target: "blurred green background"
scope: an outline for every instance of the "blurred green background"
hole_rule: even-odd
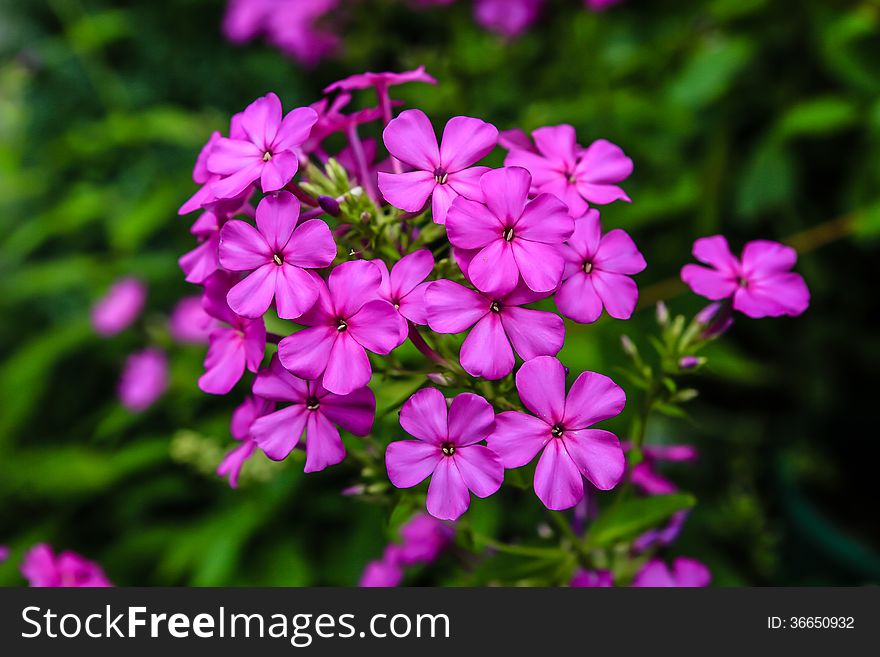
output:
[[[810,310],[799,319],[738,320],[728,337],[713,348],[689,418],[658,418],[649,429],[649,440],[696,443],[701,460],[666,472],[700,500],[673,552],[697,557],[712,567],[716,585],[850,585],[880,581],[880,531],[877,520],[876,377],[880,367],[876,284],[880,205],[880,3],[824,0],[630,0],[600,15],[584,11],[578,1],[549,1],[540,21],[522,38],[508,43],[474,25],[469,3],[418,14],[402,1],[361,2],[348,18],[343,55],[308,72],[261,43],[235,48],[221,36],[222,0],[0,2],[0,542],[13,550],[0,572],[0,584],[21,585],[17,565],[25,549],[42,540],[97,560],[119,585],[262,585],[355,584],[365,562],[378,556],[388,540],[387,511],[338,495],[356,473],[345,465],[305,477],[301,463],[274,465],[258,455],[237,492],[211,473],[229,443],[228,417],[241,392],[228,399],[209,398],[196,388],[204,348],[172,347],[172,387],[161,401],[140,416],[124,411],[116,400],[115,387],[125,355],[149,343],[170,346],[164,322],[176,299],[197,290],[186,285],[175,260],[194,243],[176,209],[194,190],[189,171],[206,137],[257,96],[274,89],[288,108],[314,102],[325,84],[362,70],[404,70],[424,63],[440,85],[403,87],[397,95],[441,123],[454,114],[478,115],[503,129],[572,122],[583,144],[602,137],[621,145],[636,164],[626,187],[634,202],[605,208],[604,224],[630,230],[650,265],[638,279],[646,309],[625,325],[605,318],[591,327],[571,327],[562,359],[573,368],[611,373],[623,362],[617,342],[621,330],[640,340],[655,328],[651,303],[665,298],[674,312],[694,313],[703,304],[675,282],[695,237],[723,231],[737,250],[749,238],[788,240],[802,252],[798,267],[814,293]],[[88,309],[116,277],[131,273],[151,287],[145,321],[111,340],[100,339],[89,327]],[[489,536],[530,536],[541,519],[536,499],[513,493],[472,504],[471,519]],[[410,573],[408,583],[481,583],[492,578],[490,565],[463,572],[449,555],[428,570]]]

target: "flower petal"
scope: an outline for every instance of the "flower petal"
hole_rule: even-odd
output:
[[[276,286],[276,279],[279,268],[273,263],[262,265],[230,289],[227,296],[227,302],[232,310],[240,316],[255,319],[263,316],[270,306],[274,297]]]
[[[485,201],[480,183],[481,177],[487,172],[491,170],[489,167],[481,166],[476,166],[454,172],[449,174],[447,185],[453,189],[457,194],[463,196],[468,199],[484,203]]]
[[[498,454],[505,468],[515,468],[523,466],[532,461],[537,454],[551,439],[551,427],[541,419],[521,412],[513,411],[507,411],[496,415],[494,431],[487,441],[488,446]]]
[[[275,354],[270,363],[269,368],[260,371],[254,381],[252,389],[254,395],[269,400],[281,402],[295,402],[304,403],[308,395],[308,387],[306,381],[293,375],[285,369]]]
[[[561,285],[554,298],[556,304],[562,315],[579,323],[586,324],[594,322],[599,318],[603,309],[602,301],[595,290],[591,275],[586,274],[581,271],[569,278]]]
[[[498,491],[503,481],[504,468],[498,455],[488,447],[481,445],[472,445],[464,447],[457,448],[453,459],[461,477],[468,489],[478,497],[483,498],[491,496]]]
[[[492,407],[487,400],[480,396],[472,393],[461,393],[453,399],[448,412],[448,440],[457,446],[467,446],[484,440],[493,432],[495,415]]]
[[[427,500],[427,510],[433,516],[442,520],[457,520],[467,509],[470,501],[468,489],[453,459],[444,457],[437,463],[428,489]]]
[[[462,367],[472,376],[495,380],[502,378],[512,371],[515,363],[514,355],[500,319],[497,314],[489,313],[478,322],[471,331],[461,347],[460,359]]]
[[[564,321],[557,315],[551,312],[515,307],[503,308],[500,316],[504,329],[516,352],[525,361],[541,355],[555,356],[563,346],[565,335]]]
[[[385,200],[393,206],[408,212],[418,212],[424,207],[427,200],[434,190],[437,184],[432,173],[427,171],[418,170],[410,172],[395,174],[383,172],[378,172],[378,182],[379,188]]]
[[[797,253],[793,248],[774,241],[762,240],[757,240],[746,243],[742,253],[742,271],[744,276],[749,279],[787,272],[793,268],[797,260]]]
[[[298,171],[299,160],[296,154],[290,151],[285,151],[273,155],[270,161],[264,162],[261,173],[261,188],[264,193],[273,192],[279,190],[289,183]]]
[[[504,295],[514,290],[520,279],[520,272],[511,243],[501,239],[497,239],[478,252],[468,266],[468,277],[479,290],[492,295]],[[562,267],[560,256],[560,272]]]
[[[339,335],[333,344],[322,379],[322,384],[328,391],[341,395],[345,395],[368,384],[372,375],[371,366],[365,350],[354,338],[346,332]],[[397,325],[395,320],[392,333],[397,336]]]
[[[809,305],[810,293],[802,277],[795,273],[785,273],[750,281],[747,287],[737,289],[734,295],[733,308],[753,318],[768,317],[776,317],[784,315],[794,316],[799,315],[805,311]]]
[[[346,395],[328,394],[320,398],[320,410],[330,421],[357,436],[366,436],[371,430],[375,414],[376,404],[375,395],[369,387],[362,387]]]
[[[448,411],[444,394],[435,388],[425,388],[416,392],[406,401],[401,409],[399,419],[401,425],[407,433],[421,440],[438,446],[445,442],[448,436],[447,423],[447,417]]]
[[[599,490],[609,490],[615,487],[623,475],[625,468],[625,457],[617,436],[608,431],[593,429],[586,429],[578,431],[567,431],[562,438],[569,456],[583,475]]]
[[[288,191],[282,191],[275,195],[271,194],[263,198],[256,207],[256,225],[271,253],[281,253],[291,237],[299,219],[300,207],[299,201]]]
[[[310,107],[300,107],[289,112],[281,122],[274,139],[274,143],[271,144],[275,152],[291,151],[305,142],[308,138],[314,125],[318,119],[317,112]]]
[[[489,302],[484,296],[457,283],[445,279],[428,283],[425,292],[425,301],[427,308],[427,321],[432,330],[439,333],[453,334],[462,332],[473,325],[489,312]]]
[[[265,151],[274,140],[282,119],[282,107],[278,96],[271,92],[266,95],[255,100],[241,113],[240,126],[252,143]]]
[[[628,157],[620,147],[604,139],[595,141],[581,152],[576,171],[579,182],[599,185],[620,182],[631,175],[633,168],[632,160]]]
[[[594,209],[589,209],[585,214],[574,220],[574,231],[567,241],[568,246],[579,256],[581,261],[592,261],[593,257],[598,251],[601,240],[601,230],[600,213]]]
[[[536,467],[534,479],[534,486],[536,494],[548,509],[555,510],[564,510],[574,506],[583,498],[584,492],[582,475],[566,450],[562,439],[553,439],[547,444]]]
[[[624,231],[620,229],[615,229],[610,231],[602,237],[598,250],[592,260],[594,266],[603,271],[621,274],[636,274],[646,269],[646,262],[631,237]]]
[[[320,412],[309,412],[306,431],[306,460],[303,472],[314,472],[322,470],[329,466],[337,464],[344,460],[346,452],[337,428]]]
[[[313,306],[318,298],[318,287],[311,275],[302,269],[285,262],[281,267],[271,264],[263,266],[273,268],[278,272],[275,281],[275,302],[278,316],[283,319],[295,319],[301,316]]]
[[[446,223],[448,239],[455,246],[462,249],[475,249],[482,248],[489,244],[503,239],[504,226],[501,222],[489,209],[486,205],[463,197],[459,197],[454,200],[446,216]]]
[[[433,270],[435,262],[431,251],[423,248],[405,256],[392,267],[389,281],[391,294],[398,299],[404,297],[429,276]]]
[[[527,204],[515,226],[514,231],[516,236],[527,240],[549,244],[558,244],[571,237],[575,227],[574,220],[570,217],[567,205],[551,194],[541,194]]]
[[[245,367],[245,354],[240,340],[232,329],[220,328],[211,333],[208,351],[204,363],[205,371],[199,379],[198,384],[201,390],[209,394],[225,395],[234,387],[244,373]]]
[[[396,488],[407,488],[417,485],[433,473],[438,463],[443,457],[442,453],[438,446],[416,440],[403,440],[389,443],[385,456],[385,461],[389,479]]]
[[[252,438],[270,459],[277,461],[284,460],[296,446],[304,430],[309,413],[303,404],[295,404],[257,419],[252,425],[250,434]]]
[[[367,302],[378,298],[378,289],[381,282],[381,273],[377,266],[370,261],[362,260],[344,262],[333,269],[328,280],[328,285],[336,313],[342,318],[348,318],[353,315]]]
[[[366,303],[353,315],[348,318],[348,325],[347,334],[368,350],[381,355],[389,353],[401,344],[399,317],[398,313],[390,303],[381,299],[375,299]]]
[[[328,326],[317,326],[299,331],[281,340],[278,346],[278,355],[283,366],[293,374],[302,378],[311,380],[319,378],[325,371],[334,344],[338,336],[336,329]]]
[[[542,155],[564,172],[573,172],[577,155],[576,133],[574,127],[567,124],[562,125],[544,127],[534,130],[532,134],[537,148]]]
[[[718,300],[730,297],[737,289],[737,281],[729,272],[721,272],[698,265],[688,264],[681,269],[681,280],[689,286],[694,293],[712,300]]]
[[[440,166],[448,173],[456,172],[468,167],[484,157],[496,146],[498,138],[498,130],[494,126],[479,119],[465,116],[457,116],[449,120],[445,126],[441,141],[439,153],[440,157]]]
[[[530,289],[537,292],[548,292],[556,289],[561,280],[565,265],[561,245],[554,245],[520,239],[515,239],[512,243],[512,252],[516,265],[523,280]],[[469,269],[473,277],[474,262]]]
[[[245,271],[255,269],[272,261],[272,252],[264,237],[252,225],[240,220],[231,220],[224,225],[220,232],[219,259],[222,266],[231,271]]]
[[[719,235],[697,239],[694,243],[692,251],[693,255],[697,260],[714,268],[723,273],[735,278],[739,276],[740,264],[736,257],[731,253],[726,237]]]
[[[438,184],[433,188],[432,199],[432,219],[435,224],[444,225],[450,208],[453,203],[458,196],[457,192],[448,184],[442,185]]]
[[[595,372],[585,371],[579,375],[570,389],[565,401],[565,411],[561,422],[567,430],[574,430],[583,429],[603,420],[620,415],[626,403],[626,395],[622,388],[607,376]]]
[[[526,204],[531,183],[531,176],[526,169],[519,167],[506,167],[499,169],[493,169],[483,175],[479,181],[489,210],[498,218],[504,227],[512,226],[520,217]],[[457,245],[466,248],[473,248],[463,245]]]
[[[525,407],[551,426],[562,420],[565,412],[566,397],[565,386],[566,371],[558,359],[550,356],[540,356],[524,363],[516,375],[516,384],[519,395]]]
[[[609,315],[617,319],[626,320],[632,316],[638,300],[638,288],[635,282],[627,275],[612,273],[601,270],[596,270],[590,275],[595,290],[601,299]]]
[[[405,110],[389,123],[383,133],[384,142],[391,155],[414,168],[431,172],[440,165],[440,158],[439,149],[433,127],[427,116],[420,110]]]

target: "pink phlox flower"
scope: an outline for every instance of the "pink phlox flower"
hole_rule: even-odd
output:
[[[579,217],[585,213],[589,204],[607,204],[617,200],[631,201],[617,184],[629,177],[633,168],[632,160],[617,146],[602,138],[583,149],[576,142],[575,129],[570,125],[538,128],[533,132],[537,153],[518,148],[510,151],[505,160],[505,166],[518,166],[526,168],[532,174],[532,194],[551,193],[567,203],[572,216]]]
[[[550,292],[556,289],[562,277],[565,263],[562,253],[562,243],[572,235],[575,227],[564,203],[551,194],[542,194],[528,201],[531,178],[528,171],[517,166],[489,171],[480,178],[480,187],[486,203],[477,202],[461,196],[454,200],[447,217],[447,232],[449,240],[455,248],[477,251],[467,266],[466,276],[481,291],[491,294],[505,294],[515,290],[520,279],[534,292]]]
[[[399,586],[404,576],[402,565],[396,557],[397,550],[396,546],[389,545],[381,559],[369,562],[362,573],[358,586],[365,588],[387,588]]]
[[[452,118],[446,125],[439,146],[429,118],[421,110],[406,110],[388,124],[383,133],[384,142],[390,154],[414,170],[397,174],[379,173],[379,188],[386,200],[391,204],[408,212],[420,211],[430,196],[432,200],[433,221],[444,225],[449,207],[460,196],[477,200],[482,199],[479,182],[481,175],[489,171],[488,167],[472,166],[490,152],[497,144],[498,132],[495,127],[479,119],[461,116]]]
[[[333,269],[327,282],[320,282],[318,300],[308,312],[297,320],[298,324],[308,327],[281,340],[278,351],[282,364],[292,373],[301,378],[312,380],[320,379],[325,389],[338,394],[347,394],[368,384],[373,373],[367,351],[385,356],[401,344],[399,315],[392,305],[378,296],[381,279],[381,270],[372,262],[360,260],[343,263]]]
[[[130,355],[126,361],[118,386],[118,396],[123,405],[131,411],[140,412],[150,407],[165,391],[169,383],[168,362],[165,353],[158,349],[149,348]]]
[[[571,587],[613,587],[613,576],[611,572],[607,570],[579,570],[574,575],[569,585]]]
[[[594,12],[600,12],[613,6],[619,4],[623,0],[584,0],[584,4],[587,9]]]
[[[283,408],[257,418],[250,426],[249,435],[270,459],[284,460],[296,446],[305,431],[306,472],[319,471],[344,460],[345,450],[337,426],[357,436],[366,436],[371,430],[376,408],[375,396],[369,388],[363,386],[343,395],[330,393],[317,381],[307,381],[290,374],[281,364],[274,355],[269,367],[258,374],[253,386],[254,394],[267,400],[290,404]]]
[[[208,278],[205,283],[205,291],[202,299],[203,307],[209,315],[225,324],[213,330],[209,337],[209,347],[204,363],[206,372],[199,378],[199,388],[206,393],[223,395],[229,392],[240,379],[246,368],[252,372],[257,372],[265,354],[266,338],[265,324],[262,318],[250,319],[239,316],[227,305],[227,294],[231,287],[239,281],[238,276],[220,271]]]
[[[318,64],[320,60],[337,50],[341,39],[322,25],[322,19],[331,15],[338,8],[339,0],[287,0],[277,4],[266,24],[265,30],[269,41],[275,45],[284,53],[294,58],[307,68],[312,68]]]
[[[229,0],[223,19],[222,30],[227,39],[235,43],[243,43],[254,38],[263,32],[268,19],[271,15],[272,11],[278,4],[278,0]]]
[[[317,120],[317,113],[310,107],[296,108],[282,118],[282,105],[277,95],[270,93],[252,102],[242,113],[240,122],[244,134],[243,138],[218,138],[206,160],[209,172],[223,176],[211,185],[211,190],[216,197],[226,199],[236,197],[259,179],[263,193],[279,190],[292,180],[298,169],[297,151],[308,137],[311,129]]]
[[[608,431],[589,428],[596,423],[616,416],[622,411],[626,400],[624,391],[608,377],[594,372],[580,373],[566,396],[566,370],[555,357],[541,356],[525,362],[516,375],[516,386],[523,404],[533,415],[515,411],[503,412],[497,416],[495,429],[488,441],[489,446],[498,453],[505,468],[517,468],[525,465],[543,450],[535,471],[534,486],[536,494],[548,509],[560,510],[574,507],[584,496],[584,476],[599,490],[609,490],[618,484],[625,470],[624,452],[616,435]]]
[[[352,91],[366,89],[372,87],[377,89],[380,94],[390,87],[411,82],[418,82],[436,85],[437,80],[427,73],[423,65],[416,69],[399,73],[393,72],[366,72],[352,75],[329,85],[323,91],[327,94],[337,91]]]
[[[377,259],[372,261],[381,270],[381,281],[378,292],[379,297],[392,304],[399,314],[400,340],[405,341],[409,331],[408,321],[418,325],[428,324],[425,297],[425,291],[430,283],[423,282],[432,272],[435,264],[433,254],[428,250],[422,249],[406,255],[392,267],[390,275],[386,263]]]
[[[534,23],[537,19],[543,0],[475,0],[474,16],[477,23],[484,28],[508,38],[514,38],[520,35]]]
[[[501,379],[512,371],[515,363],[514,350],[525,361],[541,355],[556,355],[563,346],[565,334],[564,321],[554,313],[520,307],[546,297],[547,293],[535,293],[522,284],[508,294],[494,296],[470,289],[452,281],[443,280],[430,283],[425,292],[428,325],[437,333],[456,334],[473,327],[462,346],[460,356],[462,366],[471,376],[492,379]]]
[[[300,204],[290,192],[284,191],[263,198],[256,209],[256,227],[242,220],[231,220],[224,225],[220,232],[219,258],[222,266],[229,271],[251,271],[241,282],[230,289],[227,298],[230,308],[240,316],[250,318],[262,317],[274,300],[279,318],[290,319],[298,317],[310,309],[317,299],[319,286],[316,275],[307,270],[328,267],[335,257],[337,249],[328,225],[318,218],[299,223]]]
[[[639,554],[656,547],[667,546],[676,541],[689,514],[690,513],[685,510],[674,513],[671,517],[669,521],[664,527],[648,530],[634,540],[632,547],[634,553]]]
[[[469,491],[482,498],[492,495],[499,489],[503,480],[503,467],[497,454],[485,445],[479,444],[491,434],[494,426],[494,415],[492,407],[483,397],[469,393],[463,393],[454,398],[449,406],[441,392],[433,387],[416,392],[403,406],[400,413],[400,423],[404,430],[417,439],[393,442],[388,446],[385,458],[389,479],[397,488],[407,488],[417,485],[430,476],[431,480],[427,495],[427,510],[434,517],[443,520],[455,520],[467,510],[470,502]]]
[[[128,277],[120,279],[113,284],[107,292],[93,307],[91,313],[91,320],[92,326],[96,332],[105,337],[117,334],[132,324],[138,317],[142,311],[146,302],[147,288],[143,281]]]
[[[20,569],[22,574],[28,581],[31,587],[112,587],[111,583],[99,565],[71,551],[64,551],[56,555],[48,544],[38,544],[29,550],[24,556]]]
[[[653,559],[646,563],[636,575],[632,583],[632,587],[707,587],[711,580],[711,573],[705,565],[695,559],[683,557],[679,557],[674,560],[671,568],[660,559]]]
[[[720,235],[696,239],[693,248],[694,258],[710,267],[692,264],[685,265],[681,271],[681,279],[697,294],[712,300],[732,299],[732,308],[752,318],[775,317],[784,315],[797,316],[806,311],[810,301],[810,294],[803,277],[791,271],[797,261],[797,252],[792,248],[774,241],[760,240],[748,242],[744,247],[741,258],[736,258],[731,252],[726,238]]]
[[[684,444],[677,445],[646,445],[642,447],[643,460],[632,469],[631,476],[631,482],[648,495],[659,495],[675,493],[679,487],[660,474],[657,470],[658,462],[691,462],[697,459],[697,451],[692,445]],[[629,444],[624,444],[624,449],[629,450]]]
[[[169,319],[169,332],[175,341],[186,344],[207,344],[211,331],[219,325],[217,321],[206,313],[202,305],[201,296],[193,295],[182,299],[176,304]]]
[[[427,564],[434,562],[440,554],[453,540],[455,533],[454,528],[448,523],[439,520],[426,513],[419,513],[414,516],[402,526],[399,531],[402,541],[396,554],[399,563],[404,565]]]
[[[237,488],[239,476],[244,463],[249,460],[256,448],[256,444],[250,436],[250,428],[256,419],[273,412],[277,406],[274,401],[264,399],[255,395],[249,395],[233,412],[230,425],[230,434],[239,443],[227,453],[215,472],[218,476],[227,477],[231,488]]]
[[[564,316],[580,323],[591,323],[597,320],[604,309],[614,318],[625,320],[631,317],[638,301],[638,288],[631,276],[645,270],[646,262],[631,238],[625,231],[616,228],[602,235],[599,212],[591,208],[585,215],[575,220],[575,229],[562,251],[566,262],[562,283],[555,296],[556,305]]]
[[[199,243],[194,249],[186,253],[178,259],[178,264],[185,274],[185,281],[196,284],[203,284],[206,279],[221,268],[219,257],[220,232],[224,224],[234,215],[254,216],[254,208],[245,200],[236,202],[237,207],[227,206],[223,208],[218,204],[210,204],[193,224],[190,231],[197,239]]]

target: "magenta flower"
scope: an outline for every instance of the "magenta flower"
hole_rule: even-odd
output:
[[[358,436],[366,436],[371,430],[376,408],[375,396],[369,388],[362,387],[342,395],[330,393],[318,381],[305,381],[287,372],[277,358],[273,357],[269,367],[258,374],[253,387],[254,394],[268,400],[291,404],[286,407],[258,418],[250,425],[250,436],[269,458],[277,461],[285,459],[297,445],[305,430],[306,472],[320,471],[343,460],[346,453],[336,425]]]
[[[599,12],[618,4],[623,0],[584,0],[585,7],[591,11],[595,12]]]
[[[309,327],[281,340],[278,351],[282,363],[287,370],[299,377],[311,380],[321,379],[324,389],[340,395],[345,395],[368,384],[373,373],[366,351],[386,355],[401,344],[399,317],[393,306],[377,296],[382,274],[376,265],[367,261],[350,261],[333,268],[327,283],[320,282],[318,302],[296,323]]]
[[[279,190],[289,182],[297,172],[298,162],[296,151],[307,138],[313,125],[317,120],[317,115],[312,108],[296,108],[282,118],[282,109],[280,100],[273,92],[254,101],[241,115],[241,127],[245,134],[243,138],[218,138],[206,161],[209,172],[223,176],[212,184],[211,190],[217,198],[227,199],[236,197],[249,188],[253,182],[260,180],[263,193]]]
[[[505,160],[505,166],[522,166],[532,174],[532,194],[551,193],[566,202],[573,217],[579,217],[585,213],[589,203],[607,204],[617,200],[631,200],[617,184],[627,178],[632,172],[632,162],[619,147],[605,140],[597,140],[584,150],[576,144],[575,129],[569,125],[540,128],[532,132],[538,153],[523,149],[511,150]]]
[[[639,536],[633,541],[632,548],[634,553],[639,554],[654,547],[670,545],[677,539],[689,514],[686,510],[676,512],[672,515],[669,521],[665,526],[648,530]]]
[[[250,428],[256,419],[273,412],[276,407],[276,403],[254,395],[249,395],[234,411],[231,419],[230,430],[232,437],[240,443],[228,452],[217,468],[216,475],[227,478],[231,488],[237,488],[239,475],[244,464],[252,456],[257,444],[250,438]]]
[[[436,560],[442,551],[452,542],[455,532],[450,525],[424,513],[418,513],[400,528],[400,535],[403,540],[396,554],[399,563],[406,565],[427,564]]]
[[[476,200],[482,200],[479,184],[480,178],[489,168],[471,166],[487,155],[497,144],[498,132],[494,126],[475,118],[460,116],[453,118],[447,123],[439,146],[432,126],[427,116],[419,110],[406,110],[388,124],[383,133],[384,142],[390,154],[415,171],[395,174],[379,173],[379,188],[386,200],[394,206],[409,212],[419,212],[428,198],[432,198],[433,222],[440,224],[445,223],[448,210],[455,199],[461,196]]]
[[[690,462],[696,460],[697,456],[696,450],[692,445],[682,444],[680,445],[646,445],[642,447],[643,460],[633,468],[630,476],[632,483],[649,495],[660,495],[674,493],[679,487],[656,471],[657,462]]]
[[[711,573],[705,565],[694,559],[683,557],[679,557],[674,560],[671,570],[662,560],[653,559],[645,564],[636,575],[632,583],[632,587],[707,587],[711,580]]]
[[[0,545],[0,563],[2,563],[9,557],[10,551],[8,547],[6,546]]]
[[[186,344],[207,344],[211,331],[218,326],[217,321],[205,312],[200,295],[196,295],[182,298],[175,306],[169,319],[169,332],[175,341]]]
[[[625,469],[624,454],[617,436],[608,431],[588,428],[595,423],[619,415],[625,404],[625,392],[608,377],[594,372],[584,372],[579,375],[566,396],[565,388],[566,368],[554,357],[540,356],[525,363],[516,374],[516,386],[524,406],[538,417],[515,411],[503,412],[497,416],[495,429],[488,441],[490,448],[497,452],[506,468],[518,468],[532,461],[538,452],[543,450],[535,472],[534,481],[535,492],[548,509],[560,510],[574,507],[584,496],[583,476],[599,490],[610,490],[620,481]]]
[[[338,46],[340,37],[320,27],[320,21],[326,16],[337,10],[340,0],[285,0],[275,3],[265,28],[268,40],[279,48],[284,53],[294,58],[304,66],[310,68],[316,66],[322,58],[333,52]]]
[[[108,587],[113,586],[99,565],[71,551],[65,551],[56,555],[48,544],[38,544],[27,552],[20,567],[21,572],[31,587]]]
[[[484,28],[509,38],[517,37],[533,24],[537,18],[543,0],[476,0],[474,11],[475,21]]]
[[[536,292],[549,292],[555,289],[561,280],[565,265],[560,246],[574,232],[574,223],[562,201],[549,194],[542,194],[530,202],[528,196],[531,178],[527,171],[517,166],[489,171],[479,181],[486,204],[459,197],[453,203],[447,218],[448,238],[455,247],[477,251],[467,268],[466,275],[479,290],[492,294],[505,294],[513,291],[521,277],[528,288]]]
[[[613,576],[611,572],[607,570],[596,570],[592,571],[580,570],[573,576],[569,586],[578,588],[583,587],[613,587]]]
[[[494,425],[494,414],[491,405],[482,397],[469,393],[463,393],[454,398],[449,407],[442,393],[435,388],[426,388],[415,393],[403,406],[400,412],[400,425],[411,435],[418,439],[393,442],[388,446],[385,459],[389,478],[393,485],[399,488],[407,488],[417,485],[431,475],[427,496],[427,510],[434,517],[443,520],[455,520],[467,510],[470,502],[469,491],[482,498],[492,495],[499,489],[503,480],[503,467],[497,454],[486,446],[477,444],[491,435]]]
[[[212,275],[220,269],[219,254],[220,232],[228,217],[207,209],[193,225],[190,230],[199,240],[198,247],[186,253],[178,259],[178,263],[185,275],[185,281],[196,284],[202,284]]]
[[[158,349],[149,348],[128,356],[118,386],[118,395],[122,404],[131,411],[140,412],[150,407],[165,391],[168,385],[168,363],[166,355]]]
[[[373,87],[379,91],[394,86],[412,82],[420,82],[435,85],[437,80],[427,73],[423,65],[416,69],[400,73],[390,72],[367,72],[353,75],[328,85],[324,90],[325,95],[337,91],[351,91],[365,89]]]
[[[367,564],[361,576],[358,586],[365,588],[387,588],[399,586],[403,579],[403,571],[400,564],[395,555],[396,551],[396,547],[390,545],[382,559],[373,561]]]
[[[514,370],[514,350],[525,361],[541,355],[555,355],[563,347],[565,332],[563,319],[553,313],[520,307],[545,297],[547,293],[534,293],[522,284],[506,295],[493,296],[469,289],[452,281],[443,280],[429,283],[425,295],[428,324],[434,332],[458,334],[474,326],[462,345],[460,357],[462,366],[471,376],[498,380]]]
[[[263,29],[273,9],[277,4],[277,0],[229,0],[223,19],[222,30],[227,39],[235,43],[243,43],[257,36]]]
[[[731,252],[726,238],[720,235],[697,239],[693,247],[694,258],[710,267],[691,264],[685,265],[681,271],[681,278],[695,293],[712,300],[732,299],[732,308],[752,318],[775,317],[784,315],[798,316],[809,307],[810,294],[802,276],[790,271],[796,263],[798,253],[792,248],[773,241],[759,240],[748,242],[743,250],[741,259],[736,258]]]
[[[229,307],[226,299],[228,291],[237,282],[238,278],[225,272],[217,272],[206,281],[203,299],[203,307],[210,316],[228,325],[213,329],[209,337],[209,347],[204,363],[206,371],[199,379],[199,388],[206,393],[223,395],[229,392],[240,379],[246,369],[256,373],[265,354],[266,334],[263,318],[251,320],[235,314]]]
[[[91,314],[91,322],[94,330],[102,336],[107,337],[117,334],[132,324],[140,314],[146,302],[147,290],[145,283],[133,278],[123,278],[114,283],[105,295],[93,306]]]
[[[230,289],[227,298],[230,308],[239,315],[249,318],[261,317],[268,310],[274,298],[279,318],[290,319],[299,317],[315,303],[318,293],[316,279],[307,269],[328,267],[336,255],[336,246],[327,224],[318,218],[299,223],[300,204],[290,192],[283,191],[275,195],[265,196],[256,209],[256,228],[244,221],[234,220],[227,222],[220,232],[219,258],[222,266],[229,271],[252,271],[247,277]]]
[[[580,323],[592,323],[598,319],[604,307],[613,318],[626,320],[631,317],[638,299],[638,287],[630,276],[644,270],[646,266],[645,260],[628,234],[620,229],[614,229],[602,236],[599,212],[591,208],[585,215],[575,221],[575,231],[562,250],[566,261],[563,282],[555,296],[555,301],[562,315]]]
[[[405,340],[409,330],[407,320],[419,325],[427,325],[427,314],[424,295],[429,283],[424,282],[433,270],[435,262],[431,252],[423,249],[406,255],[392,267],[390,274],[385,263],[379,259],[371,261],[381,270],[381,281],[378,292],[379,297],[390,303],[399,312],[400,336],[401,343]]]

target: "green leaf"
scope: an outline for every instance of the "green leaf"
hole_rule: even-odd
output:
[[[602,547],[627,540],[661,523],[677,512],[693,507],[696,500],[691,494],[677,493],[679,494],[663,495],[627,500],[601,514],[593,524],[589,532],[588,539],[590,546]]]
[[[828,134],[850,126],[858,119],[858,112],[854,104],[845,98],[832,96],[813,99],[794,106],[781,118],[776,128],[777,135],[782,139],[787,139],[800,136],[814,136]]]
[[[740,215],[747,219],[751,219],[765,212],[778,208],[792,198],[794,186],[794,169],[789,155],[779,143],[771,140],[758,148],[746,165],[739,182],[737,206]]]

